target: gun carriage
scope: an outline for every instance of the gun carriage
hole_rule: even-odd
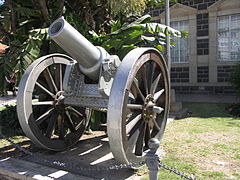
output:
[[[153,48],[138,48],[131,51],[121,60],[115,55],[110,55],[103,47],[97,47],[92,44],[68,23],[63,18],[59,18],[51,24],[48,31],[49,35],[61,48],[67,52],[70,56],[62,54],[52,54],[41,57],[32,63],[28,68],[22,78],[19,86],[19,90],[17,98],[17,111],[20,123],[25,134],[37,145],[43,148],[54,151],[60,151],[74,145],[80,138],[84,132],[89,121],[91,110],[94,109],[107,112],[107,131],[110,147],[115,159],[122,163],[138,162],[143,160],[144,153],[148,150],[148,140],[153,137],[161,139],[165,129],[169,108],[169,84],[168,71],[163,57],[159,51]]]

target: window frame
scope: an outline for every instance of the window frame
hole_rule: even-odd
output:
[[[173,55],[176,54],[172,52],[175,50],[175,47],[171,47],[171,64],[182,64],[189,63],[189,56],[190,52],[189,47],[189,38],[179,38],[175,37],[171,39],[175,40],[174,41],[174,45],[176,42],[176,46],[180,47],[177,52],[179,56],[178,57],[178,61],[173,61]],[[180,30],[180,31],[184,29],[180,28],[180,24],[181,22],[185,22],[187,24],[187,28],[185,29],[184,30],[184,31],[188,31],[189,33],[189,20],[187,19],[183,20],[173,21],[172,20],[170,26],[175,29]],[[183,40],[186,40],[187,44],[186,50],[188,51],[182,51],[181,50],[181,44],[184,44],[180,42]],[[181,52],[185,53],[187,52],[187,55],[185,57],[186,60],[182,61],[181,59],[182,55],[181,57]],[[177,23],[177,28],[172,24]]]
[[[230,37],[225,37],[228,39],[228,43],[231,42],[233,37],[231,37],[231,35],[234,30],[233,28],[232,30],[232,20],[233,16],[239,16],[240,19],[240,13],[236,14],[230,14],[222,15],[218,16],[216,20],[217,21],[216,23],[217,27],[216,31],[217,29],[217,61],[222,62],[238,62],[240,61],[240,57],[239,59],[237,58],[236,60],[231,58],[231,52],[235,52],[236,51],[231,51],[232,50],[231,45],[228,45],[227,51],[223,51],[221,52],[226,52],[230,51],[228,56],[230,58],[227,60],[222,59],[220,54],[221,50],[220,51],[221,47],[219,44],[220,39],[219,32],[221,32],[219,27],[220,27],[220,21],[219,23],[220,18],[222,18],[226,17],[227,20],[228,18],[228,26],[225,27],[229,30],[225,31],[221,31],[224,32],[228,33]],[[240,33],[240,25],[239,28],[237,28],[239,35]],[[240,41],[240,36],[239,38],[239,43]],[[240,50],[240,46],[239,44],[239,48]],[[223,45],[222,47],[224,47]]]

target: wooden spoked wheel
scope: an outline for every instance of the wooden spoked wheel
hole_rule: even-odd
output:
[[[169,85],[168,72],[162,55],[156,50],[152,48],[139,48],[133,50],[126,55],[116,73],[109,100],[107,123],[108,136],[111,150],[115,158],[122,163],[139,162],[143,160],[144,155],[148,149],[148,140],[151,138],[156,138],[160,140],[162,138],[165,128],[169,111]]]
[[[65,104],[64,103],[64,96],[63,81],[67,65],[69,65],[74,62],[70,57],[59,54],[52,54],[40,58],[30,65],[23,76],[20,83],[17,99],[17,111],[19,120],[22,128],[26,135],[37,145],[48,150],[61,151],[78,142],[82,134],[83,134],[88,123],[90,114],[89,109],[80,107],[75,107]]]

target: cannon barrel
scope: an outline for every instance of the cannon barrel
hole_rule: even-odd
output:
[[[100,66],[101,62],[104,57],[108,55],[108,53],[102,48],[94,46],[94,45],[90,42],[80,33],[73,27],[62,17],[54,21],[50,26],[48,30],[48,33],[51,38],[65,51],[73,58],[79,63],[80,70],[91,79],[96,80],[98,79]]]

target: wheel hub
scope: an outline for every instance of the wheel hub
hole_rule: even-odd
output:
[[[148,123],[153,120],[154,117],[155,119],[156,114],[153,110],[153,108],[155,105],[155,104],[154,100],[153,95],[149,94],[145,99],[143,111],[143,118],[146,123]]]
[[[64,102],[64,98],[65,98],[63,94],[65,92],[62,91],[60,91],[56,93],[55,98],[53,104],[56,109],[62,111],[65,109],[65,106],[63,102]]]

